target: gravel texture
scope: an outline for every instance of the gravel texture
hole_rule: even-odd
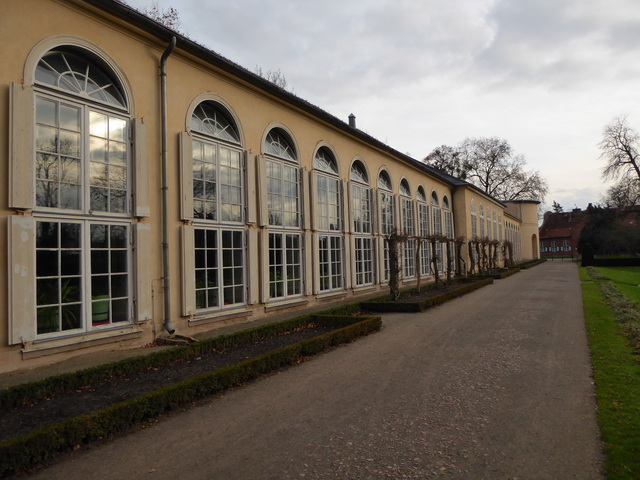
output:
[[[603,479],[603,455],[596,422],[596,409],[576,265],[568,262],[546,262],[422,314],[384,314],[382,331],[302,364],[230,392],[203,405],[162,420],[151,427],[88,450],[79,451],[32,477],[36,479],[316,479]]]

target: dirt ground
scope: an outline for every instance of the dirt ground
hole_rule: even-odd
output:
[[[190,410],[164,419],[150,427],[100,446],[66,456],[47,469],[33,475],[32,479],[275,479],[571,479],[602,479],[603,453],[596,422],[596,408],[576,264],[568,262],[548,262],[420,314],[384,314],[382,331],[309,361],[226,393]]]

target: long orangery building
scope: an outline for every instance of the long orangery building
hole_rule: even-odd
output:
[[[353,121],[344,122],[115,0],[5,0],[0,18],[0,98],[0,192],[0,372],[35,367],[84,353],[146,345],[167,332],[192,335],[234,322],[244,322],[289,310],[383,290],[388,280],[389,252],[384,237],[394,231],[410,236],[510,240],[516,261],[538,257],[537,201],[509,204],[490,197],[475,187],[404,155],[358,129]],[[406,241],[400,249],[402,281],[407,284],[443,268],[444,243],[437,244],[435,263],[428,242]],[[458,269],[469,272],[469,250],[463,247]]]

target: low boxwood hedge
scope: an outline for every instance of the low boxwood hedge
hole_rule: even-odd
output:
[[[503,279],[508,277],[519,272],[521,268],[515,267],[513,268],[505,269],[497,271],[490,272],[489,276],[494,279]]]
[[[468,278],[460,279],[455,282],[461,285],[456,288],[420,301],[410,302],[406,300],[396,301],[391,300],[390,296],[379,297],[370,301],[361,303],[361,308],[366,311],[377,312],[400,312],[417,313],[455,298],[464,295],[484,286],[493,283],[493,278],[488,277],[477,280],[473,280]]]
[[[523,269],[527,269],[545,262],[548,260],[545,258],[539,258],[541,259],[536,259],[523,262],[514,265],[518,268]]]
[[[160,351],[82,370],[58,375],[41,380],[18,385],[0,391],[0,408],[11,408],[29,401],[34,398],[41,398],[77,389],[83,386],[101,382],[114,377],[125,375],[178,361],[197,357],[208,351],[219,350],[244,344],[288,331],[310,323],[318,315],[308,314],[288,320],[247,329],[236,333],[203,340],[193,344]],[[332,317],[339,318],[351,315],[360,311],[357,303],[322,311],[322,316],[325,320]]]
[[[72,449],[79,445],[107,437],[136,425],[145,420],[202,398],[254,379],[280,368],[294,364],[302,358],[317,354],[329,348],[381,329],[381,318],[376,316],[358,317],[345,315],[354,311],[354,307],[336,309],[344,315],[307,315],[286,321],[254,328],[181,347],[82,371],[77,374],[67,374],[31,384],[17,386],[3,392],[6,405],[31,395],[71,388],[71,385],[86,385],[114,374],[131,372],[137,369],[166,363],[168,359],[182,359],[213,348],[222,348],[248,342],[305,325],[311,321],[337,329],[322,335],[174,384],[164,387],[95,412],[42,428],[25,435],[0,443],[0,477],[4,478],[34,465],[45,463],[58,454]]]

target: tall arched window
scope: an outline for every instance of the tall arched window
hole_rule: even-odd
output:
[[[426,238],[429,234],[430,227],[429,210],[429,206],[427,202],[427,198],[423,187],[419,185],[416,198],[418,207],[418,234],[420,238],[420,271],[421,275],[430,275],[430,258],[429,251],[430,249],[429,242]]]
[[[498,239],[497,226],[497,212],[495,211],[494,210],[492,214],[493,216],[492,236],[492,237],[495,241],[496,240]]]
[[[223,105],[211,100],[206,100],[198,104],[193,111],[190,122],[192,137],[193,211],[195,258],[195,308],[200,311],[213,311],[246,303],[245,253],[244,204],[244,165],[239,130],[232,116]]]
[[[383,170],[379,173],[378,180],[378,187],[380,218],[380,232],[383,236],[392,234],[396,229],[395,208],[395,198],[392,191],[392,182],[387,172]],[[387,242],[385,240],[383,250],[383,274],[384,280],[388,280],[390,271],[389,256],[389,250]]]
[[[329,148],[323,146],[318,149],[314,157],[315,183],[317,203],[314,207],[318,210],[316,212],[318,236],[319,268],[319,291],[324,292],[344,288],[343,254],[342,215],[342,197],[341,184],[338,174],[338,165],[335,157]]]
[[[36,226],[35,234],[36,336],[43,338],[65,334],[95,331],[131,320],[132,295],[131,205],[130,113],[123,87],[116,73],[97,54],[78,47],[60,46],[49,51],[39,60],[35,72],[35,166],[34,170]]]
[[[403,234],[410,238],[405,239],[403,251],[404,262],[404,276],[409,278],[415,276],[415,240],[412,238],[415,234],[414,220],[413,201],[412,202],[410,187],[406,179],[402,179],[400,186],[400,194],[402,218]]]
[[[300,230],[300,180],[297,151],[287,132],[280,128],[274,128],[266,135],[263,147],[265,157],[268,204],[269,244],[269,299],[283,299],[302,294],[302,234]]]
[[[481,238],[485,238],[485,223],[484,206],[481,204],[479,207],[479,216],[480,232],[480,236]]]
[[[476,239],[478,236],[477,214],[476,204],[474,199],[472,199],[471,202],[471,221],[472,239]]]
[[[450,240],[454,238],[453,223],[452,212],[450,206],[448,197],[444,195],[442,204],[443,202],[444,227],[444,235]]]
[[[433,190],[431,197],[431,203],[433,223],[433,233],[436,235],[442,235],[442,218],[441,213],[440,206],[437,193]],[[437,267],[439,272],[441,272],[443,263],[442,252],[442,245],[439,241],[436,245],[436,251]]]
[[[350,184],[352,207],[352,225],[354,236],[355,272],[356,286],[372,285],[374,281],[374,272],[373,265],[374,251],[372,234],[372,191],[369,184],[369,177],[364,165],[359,159],[352,163],[350,174]]]

